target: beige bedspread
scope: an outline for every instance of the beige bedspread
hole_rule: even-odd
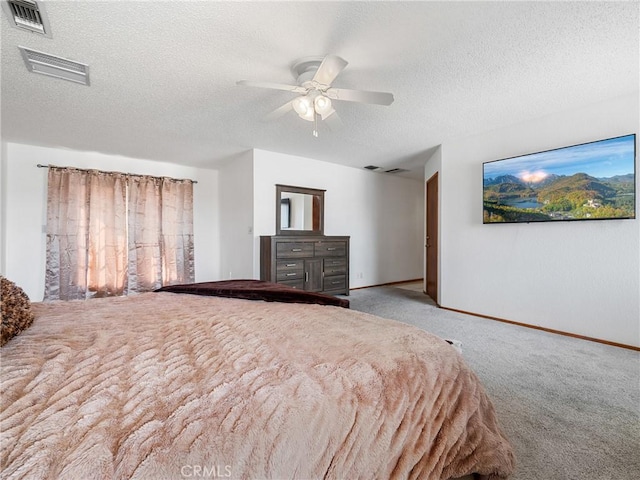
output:
[[[1,478],[55,479],[131,479],[229,478],[248,479],[343,479],[405,478],[444,479],[476,472],[498,478],[506,477],[513,469],[513,451],[497,425],[494,411],[481,385],[456,351],[443,340],[407,325],[338,307],[276,303],[165,293],[150,293],[129,297],[34,305],[36,319],[32,327],[1,348]]]

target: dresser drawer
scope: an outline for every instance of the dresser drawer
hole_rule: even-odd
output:
[[[285,270],[276,272],[276,278],[278,282],[282,281],[304,279],[304,272],[303,268],[298,270]]]
[[[294,259],[282,260],[278,260],[276,263],[276,279],[278,282],[282,281],[304,279],[304,260],[298,259],[292,258]]]
[[[323,269],[325,276],[335,275],[342,274],[346,274],[346,258],[334,258],[330,257],[323,260]]]
[[[325,276],[323,283],[323,290],[328,292],[335,290],[346,290],[346,275],[338,275],[334,276]]]
[[[304,260],[300,259],[293,258],[288,260],[278,260],[276,263],[276,270],[278,273],[287,271],[298,270],[304,270]]]
[[[294,288],[301,289],[299,290],[304,290],[304,283],[303,279],[299,279],[301,280],[293,280],[279,281],[278,283]]]
[[[276,258],[296,258],[309,257],[314,255],[314,244],[311,242],[278,242],[276,246]]]
[[[338,241],[323,241],[321,242],[316,242],[314,246],[314,251],[316,256],[346,256],[346,242]]]

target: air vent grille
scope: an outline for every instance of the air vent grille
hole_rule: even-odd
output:
[[[29,71],[82,84],[89,85],[89,69],[88,65],[67,59],[55,56],[23,47],[19,47],[26,65]]]
[[[37,33],[51,38],[51,33],[49,23],[43,5],[33,0],[9,0],[2,1],[2,5],[6,12],[10,22],[14,27]]]
[[[376,172],[380,173],[395,174],[402,173],[410,171],[409,170],[402,168],[390,168],[386,169],[382,167],[373,165],[368,165],[363,167],[365,169]]]
[[[86,73],[86,66],[79,63],[39,52],[27,49],[29,60],[34,62],[38,62],[42,64],[48,64],[55,67],[72,71],[84,74]]]

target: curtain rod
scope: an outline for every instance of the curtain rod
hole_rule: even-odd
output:
[[[151,175],[133,174],[114,171],[105,171],[97,169],[86,169],[74,167],[60,167],[53,165],[41,164],[37,164],[36,167],[41,168],[51,168],[49,167],[58,168],[67,168],[76,170],[81,171],[96,171],[100,173],[113,174],[118,174],[136,177],[141,177],[146,176],[156,178],[164,178],[160,177]],[[172,179],[175,180],[179,180],[181,181],[186,180],[190,181],[195,184],[199,182],[194,180],[188,179]],[[163,177],[166,178],[172,178],[170,177]]]

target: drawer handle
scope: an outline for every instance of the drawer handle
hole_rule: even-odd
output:
[[[332,251],[337,250],[337,247],[327,247],[327,251]]]
[[[303,250],[300,248],[294,248],[290,250],[293,252],[300,252]]]
[[[336,285],[342,283],[339,281],[332,281],[331,283],[332,285]]]
[[[286,276],[295,276],[298,274],[295,272],[291,273],[287,273]]]
[[[284,266],[289,267],[294,267],[298,265],[295,263],[290,263],[292,264],[287,264]]]

